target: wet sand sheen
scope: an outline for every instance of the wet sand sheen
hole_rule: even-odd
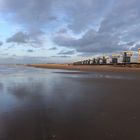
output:
[[[25,66],[40,68],[55,69],[73,70],[87,71],[91,71],[96,72],[96,71],[105,72],[129,72],[140,73],[140,64],[132,65],[134,64],[128,65],[81,65],[65,64],[29,64],[31,65],[27,65]]]
[[[20,75],[12,75],[7,78],[1,77],[0,84],[0,122],[0,140],[95,140],[139,140],[140,138],[139,132],[140,128],[140,114],[139,110],[140,102],[139,86],[140,78],[139,74],[133,74],[133,73],[126,75],[123,73],[106,74],[101,72],[92,74],[87,72],[83,73],[74,71],[73,74],[69,71],[59,70],[49,70],[29,68],[24,68],[28,70],[24,73],[20,71],[17,73],[23,73]],[[107,75],[111,76],[108,79]]]

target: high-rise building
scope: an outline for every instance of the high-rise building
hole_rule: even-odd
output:
[[[124,52],[123,53],[123,63],[130,63],[131,61],[131,57],[133,54],[133,52],[131,51],[126,51]]]

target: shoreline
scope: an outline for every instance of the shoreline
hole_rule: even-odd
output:
[[[132,65],[127,66],[123,66],[109,65],[81,65],[65,64],[29,64],[25,66],[39,68],[54,69],[72,70],[84,71],[95,72],[99,72],[97,71],[102,72],[136,72],[140,73],[140,65],[139,67],[137,66],[130,66]]]

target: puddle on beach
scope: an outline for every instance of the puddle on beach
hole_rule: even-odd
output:
[[[0,140],[84,140],[103,139],[112,140],[116,139],[123,140],[139,140],[140,138],[139,132],[140,128],[140,114],[139,110],[140,102],[139,85],[140,77],[134,74],[118,74],[82,72],[74,71],[40,69],[23,67],[1,66],[0,69]]]

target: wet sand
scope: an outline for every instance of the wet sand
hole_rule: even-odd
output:
[[[93,71],[108,72],[140,72],[140,64],[124,65],[81,65],[65,64],[31,64],[26,66],[29,66],[39,68],[55,69],[73,70],[88,71]]]
[[[140,77],[139,73],[119,72],[121,73],[93,72],[86,72],[62,70],[27,68],[16,68],[6,75],[0,73],[0,140],[140,140],[140,113],[139,109],[140,105]]]

